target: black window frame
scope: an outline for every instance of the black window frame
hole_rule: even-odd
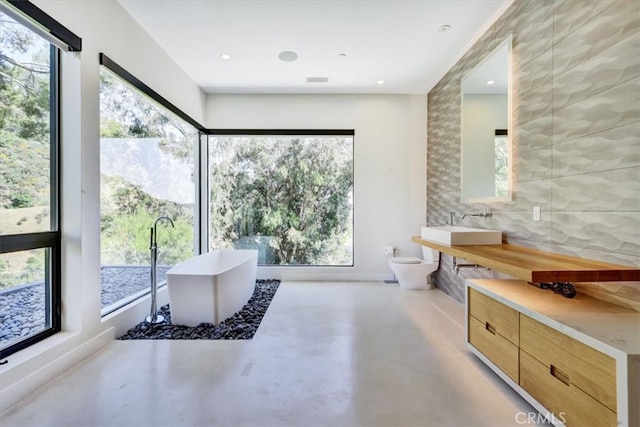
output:
[[[13,354],[62,331],[62,251],[61,182],[60,178],[61,164],[60,126],[61,122],[60,111],[61,51],[82,52],[82,39],[55,19],[27,0],[10,0],[2,6],[2,10],[22,25],[39,35],[50,43],[49,129],[50,135],[50,219],[50,231],[20,234],[0,235],[0,254],[36,249],[45,249],[45,316],[49,324],[45,329],[0,349],[0,359],[4,359]]]
[[[49,324],[45,329],[0,349],[0,360],[5,358],[61,331],[62,322],[61,309],[61,261],[60,198],[61,193],[60,184],[60,113],[60,50],[54,45],[50,43],[50,84],[49,88],[50,96],[49,104],[50,144],[50,212],[51,222],[50,231],[8,235],[0,235],[0,254],[37,249],[46,249],[45,266],[45,317]]]
[[[197,132],[198,141],[194,159],[195,165],[194,173],[199,178],[202,174],[202,165],[200,160],[202,141],[204,135],[206,135],[206,128],[193,118],[130,72],[103,52],[99,52],[98,58],[100,66],[108,71],[118,78],[130,88],[144,96],[149,102],[182,120],[194,128]],[[126,298],[120,301],[122,304],[115,305],[108,310],[104,306],[101,311],[101,319],[115,312],[149,294],[150,290],[148,291],[131,300]],[[202,254],[203,242],[201,228],[202,221],[200,217],[196,226],[197,233],[193,233],[194,245],[197,254]],[[197,191],[197,196],[194,201],[194,211],[200,215],[202,208],[202,198],[201,191]],[[199,187],[201,183],[196,181],[195,185]],[[196,221],[195,215],[193,220]]]
[[[274,137],[290,136],[311,137],[350,137],[352,140],[351,152],[352,150],[352,159],[355,159],[355,129],[294,129],[290,128],[286,129],[256,129],[211,128],[203,130],[207,138],[204,150],[206,157],[206,170],[208,175],[210,166],[209,161],[209,150],[208,137],[226,136],[231,137],[255,136]],[[332,265],[318,264],[311,265],[305,264],[258,264],[259,267],[272,268],[281,268],[292,269],[299,268],[303,269],[308,268],[353,268],[355,264],[355,203],[352,210],[351,226],[352,231],[351,252],[351,264]],[[210,211],[210,206],[207,206],[207,243],[210,239],[209,219]],[[355,194],[355,160],[352,163],[353,190]],[[210,189],[210,181],[207,175],[206,182],[207,200]],[[202,174],[200,179],[203,179]]]

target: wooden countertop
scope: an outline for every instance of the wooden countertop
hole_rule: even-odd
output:
[[[640,313],[581,294],[572,299],[565,298],[548,290],[543,290],[519,280],[468,279],[467,285],[528,316],[614,357],[632,355],[640,355]]]
[[[640,374],[640,313],[632,310],[579,293],[576,297],[570,299],[519,280],[468,279],[465,281],[466,307],[467,314],[469,309],[469,290],[473,289],[486,295],[528,317],[613,358],[615,362],[615,401],[608,401],[615,404],[617,422],[610,423],[619,426],[639,426],[640,414],[638,410]],[[546,409],[528,393],[524,393],[527,388],[511,381],[510,385],[543,414]],[[469,347],[486,363],[490,361],[469,343]],[[504,379],[509,378],[490,362],[489,366]],[[554,345],[549,345],[549,351],[554,352]],[[585,403],[584,408],[590,407],[590,403]],[[572,346],[570,342],[561,345]],[[560,341],[555,341],[555,345],[559,345]],[[520,323],[524,319],[520,316]]]
[[[628,266],[607,263],[552,253],[510,244],[492,245],[449,246],[414,236],[411,240],[416,243],[494,270],[531,282],[600,282],[623,281],[640,281],[640,269]]]

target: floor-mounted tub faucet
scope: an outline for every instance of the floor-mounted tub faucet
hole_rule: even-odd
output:
[[[157,305],[156,301],[157,291],[157,225],[160,220],[168,220],[172,227],[175,227],[173,222],[168,216],[162,216],[157,218],[153,226],[150,230],[150,240],[151,262],[151,303],[150,316],[145,320],[152,324],[160,323],[164,321],[163,316],[157,314]]]

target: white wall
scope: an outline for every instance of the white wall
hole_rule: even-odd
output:
[[[289,280],[383,280],[393,278],[383,251],[386,244],[398,248],[397,256],[417,256],[421,254],[420,247],[410,242],[411,236],[418,235],[426,217],[426,97],[419,95],[241,95],[216,94],[207,96],[205,126],[209,128],[250,129],[355,129],[354,146],[354,267],[263,267],[259,269],[259,277]]]
[[[170,101],[198,121],[203,120],[204,94],[177,65],[130,17],[115,1],[94,1],[88,2],[44,0],[34,0],[36,5],[82,38],[83,52],[62,55],[62,64],[62,216],[63,274],[62,278],[63,318],[63,332],[6,358],[9,363],[0,367],[0,410],[4,409],[113,339],[117,329],[123,328],[119,319],[112,317],[100,319],[100,253],[99,242],[100,220],[99,195],[99,52],[103,52]],[[120,319],[143,318],[150,305],[143,302],[133,306]]]

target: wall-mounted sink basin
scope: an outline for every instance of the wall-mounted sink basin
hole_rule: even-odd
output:
[[[448,226],[428,227],[422,227],[421,236],[423,239],[433,241],[445,245],[498,245],[502,243],[502,232],[497,230],[492,230],[459,226],[455,226],[447,225]]]

